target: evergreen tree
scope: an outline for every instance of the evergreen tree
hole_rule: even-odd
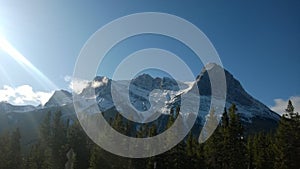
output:
[[[247,167],[246,146],[243,132],[243,128],[239,117],[236,113],[237,109],[234,103],[229,109],[229,117],[225,108],[222,118],[221,126],[220,124],[217,129],[213,134],[207,141],[204,146],[205,158],[206,164],[208,168],[219,168],[226,169],[245,168]]]
[[[20,141],[21,137],[19,128],[16,129],[16,130],[12,132],[10,142],[10,150],[8,156],[10,157],[11,161],[8,168],[19,169],[22,167],[22,161],[21,148]]]
[[[215,111],[216,110],[212,109],[209,114],[206,118],[206,121],[199,137],[199,142],[201,143],[203,142],[213,134],[216,129],[216,126],[217,128],[219,122],[218,121],[216,114],[215,116]]]
[[[66,132],[66,128],[63,123],[61,117],[63,116],[62,115],[61,111],[57,111],[54,115],[52,129],[52,135],[50,139],[51,157],[51,164],[53,169],[59,169],[64,168],[65,164],[67,160],[66,153],[67,155],[67,146],[66,148],[67,141],[66,136],[67,136]]]
[[[42,123],[41,123],[39,135],[39,141],[36,145],[32,147],[31,153],[29,157],[29,159],[30,163],[34,163],[29,165],[31,165],[39,167],[42,166],[43,169],[50,169],[52,168],[51,163],[52,165],[51,158],[51,152],[52,152],[50,147],[51,143],[52,132],[51,117],[52,114],[49,110],[46,115]],[[36,160],[40,160],[42,164],[37,164],[40,162],[36,162]],[[41,154],[38,153],[42,152],[41,153]]]
[[[229,124],[228,129],[224,136],[226,141],[225,142],[226,151],[225,155],[227,155],[227,159],[225,159],[225,164],[227,164],[225,168],[235,169],[238,168],[246,168],[247,164],[246,151],[246,147],[244,137],[242,124],[241,124],[239,116],[236,113],[237,109],[235,105],[233,104],[229,109]]]
[[[9,158],[11,157],[7,155],[10,154],[10,135],[8,132],[4,134],[0,137],[0,168],[2,169],[2,168],[4,169],[9,168],[11,162],[12,164],[13,160],[13,159]]]
[[[270,135],[268,135],[264,133],[258,133],[260,134],[256,134],[252,140],[252,145],[251,149],[252,157],[252,166],[258,169],[273,169],[274,167],[274,149],[272,140]]]
[[[228,114],[226,108],[224,108],[224,112],[222,116],[222,121],[221,119],[222,124],[221,122],[223,128],[227,128],[229,125],[229,119]]]
[[[199,149],[199,144],[198,146],[197,141],[196,139],[190,131],[186,140],[186,145],[185,154],[187,157],[187,158],[189,161],[190,162],[186,163],[186,167],[190,169],[195,169],[199,167],[196,167],[200,165],[200,163],[198,161],[202,160],[200,158],[201,154],[202,156],[203,151]]]
[[[15,169],[19,169],[22,168],[23,161],[22,159],[21,146],[20,141],[21,137],[20,132],[18,128],[17,128],[11,133],[7,133],[3,135],[0,139],[0,168],[7,169],[11,169],[11,168]]]
[[[280,120],[278,130],[277,128],[275,147],[276,155],[275,168],[280,169],[299,169],[300,165],[299,156],[300,158],[300,133],[299,135],[300,127],[300,118],[299,113],[295,113],[294,110],[294,106],[293,106],[291,101],[289,101],[287,106],[286,113],[282,116]]]
[[[48,112],[45,117],[42,123],[41,122],[40,133],[39,132],[40,136],[41,137],[39,137],[42,143],[46,145],[50,145],[50,139],[52,134],[51,131],[51,112]]]
[[[89,166],[89,155],[90,157],[89,150],[89,146],[87,137],[80,124],[79,121],[76,121],[69,127],[68,132],[68,146],[73,150],[76,155],[74,165],[74,169],[81,169],[88,168]]]
[[[67,160],[66,154],[67,152],[67,132],[66,134],[67,129],[61,118],[63,116],[62,115],[61,111],[58,111],[53,114],[50,112],[47,113],[44,120],[41,125],[40,130],[40,140],[37,147],[33,147],[33,149],[40,148],[44,153],[42,157],[44,158],[42,166],[46,169],[59,169],[64,168],[65,164]],[[32,151],[37,153],[40,151],[36,150],[32,150]],[[33,154],[32,154],[31,156],[37,156]]]
[[[159,156],[155,156],[147,158],[146,167],[146,169],[152,169],[158,165],[156,164],[160,161]],[[157,128],[155,124],[153,124],[149,130],[149,134],[148,137],[152,137],[157,135]],[[147,151],[151,151],[151,150],[149,147]]]
[[[104,150],[103,150],[97,145],[93,145],[92,147],[90,159],[89,163],[90,165],[90,169],[99,169],[108,168],[106,169],[112,168],[110,163],[114,161],[110,161],[108,160],[104,157],[105,153],[104,155]]]
[[[45,158],[49,158],[46,155],[45,150],[40,142],[37,143],[31,147],[28,157],[26,159],[26,164],[25,168],[30,169],[46,169],[50,168],[45,161],[48,160]]]
[[[224,161],[223,155],[224,151],[223,152],[225,145],[223,141],[223,132],[222,128],[218,127],[215,131],[207,141],[204,146],[205,158],[206,165],[210,168],[222,168]],[[217,122],[217,118],[214,113],[214,111],[211,111],[208,120],[212,121],[215,124],[213,125],[218,125]],[[226,110],[225,108],[222,119],[224,119],[227,114]]]

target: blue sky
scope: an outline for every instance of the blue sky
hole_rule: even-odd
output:
[[[164,12],[176,15],[189,21],[201,29],[215,46],[225,68],[231,72],[242,84],[247,91],[253,96],[269,106],[274,105],[274,99],[280,99],[284,101],[291,97],[296,98],[300,96],[300,81],[299,77],[300,69],[300,1],[279,1],[275,0],[243,2],[237,0],[233,1],[190,1],[186,2],[177,0],[167,1],[141,1],[137,0],[123,1],[108,0],[104,1],[33,1],[0,1],[0,33],[29,61],[59,88],[68,89],[69,82],[64,81],[64,77],[72,75],[76,59],[81,49],[90,36],[101,27],[113,20],[126,15],[139,12]],[[105,75],[109,75],[109,69],[113,67],[126,55],[136,50],[148,47],[155,47],[167,49],[177,54],[187,61],[196,75],[200,72],[202,65],[189,58],[193,53],[183,45],[175,41],[162,37],[148,35],[143,37],[133,37],[123,42],[111,51],[105,65],[109,68],[100,72]],[[5,52],[0,50],[0,91],[5,89],[13,90],[25,85],[32,87],[33,93],[40,92],[48,93],[55,89],[40,79],[38,73],[27,73],[23,67]]]

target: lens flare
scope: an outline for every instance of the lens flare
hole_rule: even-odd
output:
[[[19,64],[29,73],[46,88],[52,90],[57,89],[57,86],[46,76],[38,69],[28,60],[16,49],[7,41],[5,37],[0,35],[0,50],[4,51],[6,53],[10,56]]]

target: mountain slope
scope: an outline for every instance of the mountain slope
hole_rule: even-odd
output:
[[[176,81],[169,78],[153,78],[146,74],[139,76],[131,81],[113,81],[115,90],[117,91],[117,100],[119,100],[118,104],[124,104],[123,107],[130,104],[135,108],[129,108],[126,110],[130,110],[130,113],[137,110],[142,112],[148,110],[157,105],[161,106],[158,111],[163,114],[169,114],[171,108],[177,105],[180,105],[181,100],[180,97],[187,93],[191,93],[191,95],[198,95],[193,88],[198,87],[200,94],[200,108],[198,114],[203,120],[207,114],[210,108],[211,96],[211,87],[208,72],[217,72],[222,69],[217,65],[213,64],[210,65],[208,70],[204,69],[202,71],[195,81],[196,82],[179,82],[178,85]],[[227,90],[226,107],[228,107],[232,104],[236,104],[240,115],[243,121],[247,123],[251,123],[253,119],[263,119],[275,121],[278,121],[280,116],[271,110],[262,103],[255,99],[244,90],[239,81],[234,78],[232,74],[225,70],[226,81],[227,85]],[[112,80],[108,79],[107,83],[93,88],[92,83],[78,96],[83,99],[91,99],[96,98],[98,104],[101,111],[105,111],[115,107],[114,101],[111,95],[112,87]],[[102,81],[106,77],[96,77],[93,83]],[[146,118],[150,116],[139,113],[139,116],[143,116],[140,118]],[[124,100],[129,96],[130,103],[125,103]],[[127,86],[129,86],[129,95],[128,91]],[[191,103],[195,100],[191,99]],[[131,114],[136,116],[136,113]],[[87,107],[91,105],[88,103]]]
[[[29,105],[19,106],[13,105],[9,103],[5,102],[0,102],[0,114],[2,113],[15,112],[19,113],[31,111],[36,109],[36,107]]]
[[[50,107],[61,106],[66,105],[72,103],[72,94],[67,91],[63,90],[57,90],[59,91],[55,91],[54,93],[48,101],[44,106],[46,107]]]

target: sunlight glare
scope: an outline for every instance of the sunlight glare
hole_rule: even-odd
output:
[[[10,56],[19,64],[30,73],[34,73],[34,75],[38,75],[38,77],[37,79],[47,85],[47,89],[48,88],[52,89],[50,90],[57,89],[56,85],[47,77],[39,70],[16,49],[8,42],[4,36],[0,34],[0,50],[4,51],[6,53]]]

